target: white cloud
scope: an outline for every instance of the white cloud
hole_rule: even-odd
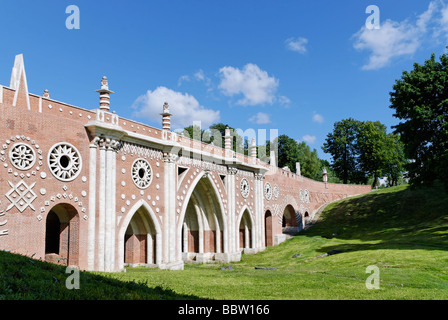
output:
[[[354,36],[356,39],[354,47],[359,50],[366,50],[371,51],[368,64],[364,65],[361,69],[368,70],[378,69],[388,65],[393,58],[404,55],[413,55],[420,46],[420,39],[419,29],[405,21],[399,23],[391,20],[388,20],[381,24],[380,29],[368,29],[364,26]]]
[[[187,75],[181,75],[183,76],[179,77],[178,82],[178,86],[181,86],[183,82],[188,82],[190,81],[190,77]]]
[[[324,122],[324,119],[322,115],[315,113],[314,114],[312,118],[313,122],[322,123]]]
[[[297,53],[305,54],[307,51],[306,45],[308,44],[308,39],[301,37],[297,37],[299,38],[288,38],[285,42],[287,50],[288,49],[292,51],[299,52]]]
[[[278,99],[277,98],[279,104],[285,107],[289,107],[289,106],[291,102],[291,100],[285,96],[279,96]]]
[[[435,15],[439,8],[437,3],[433,1],[433,2],[430,3],[427,11],[420,15],[417,21],[417,26],[420,30],[425,31],[427,30],[427,27],[429,23],[433,18],[434,14]]]
[[[267,124],[271,122],[270,117],[268,114],[261,112],[258,113],[249,119],[249,121],[254,122],[258,124]]]
[[[424,39],[429,37],[428,28],[431,21],[435,21],[434,16],[438,13],[442,15],[434,29],[439,30],[445,26],[448,33],[448,12],[446,7],[443,3],[436,1],[432,1],[425,12],[417,16],[414,22],[408,19],[399,22],[388,19],[380,24],[380,29],[368,29],[364,26],[356,33],[351,37],[355,40],[353,45],[355,49],[371,51],[368,62],[361,69],[368,70],[379,69],[389,65],[394,58],[402,56],[412,56],[422,45]],[[438,3],[442,3],[442,9],[439,8]]]
[[[230,96],[243,94],[243,98],[237,101],[237,104],[243,105],[272,104],[275,100],[275,94],[278,87],[279,81],[274,77],[269,76],[267,72],[260,69],[257,65],[249,63],[242,70],[229,66],[224,67],[219,70],[221,80],[219,87],[225,95]]]
[[[302,140],[310,144],[314,144],[316,140],[316,136],[315,136],[306,135],[302,137]]]
[[[205,75],[203,70],[201,68],[199,71],[194,74],[194,77],[198,80],[205,80]]]
[[[178,80],[178,86],[180,86],[185,82],[191,82],[189,81],[195,80],[199,82],[203,82],[207,85],[205,86],[210,86],[211,84],[211,79],[205,75],[204,71],[201,68],[199,71],[195,72],[192,76],[188,75],[182,75]]]
[[[201,121],[202,128],[207,128],[214,123],[219,122],[220,116],[220,112],[205,108],[192,96],[186,93],[177,92],[165,87],[161,86],[152,91],[148,89],[147,93],[137,98],[131,107],[136,109],[135,116],[149,120],[160,119],[160,126],[162,123],[162,119],[160,115],[164,102],[168,102],[170,106],[170,112],[173,114],[171,118],[171,126],[172,130],[183,128],[193,124],[194,121]]]

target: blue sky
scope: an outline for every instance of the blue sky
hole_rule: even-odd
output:
[[[48,88],[52,98],[88,109],[97,108],[99,99],[95,90],[99,88],[101,77],[106,74],[112,91],[111,108],[121,117],[129,118],[161,128],[160,112],[164,101],[169,101],[173,115],[173,130],[200,120],[204,127],[216,122],[222,122],[243,130],[273,129],[317,149],[320,157],[330,159],[320,148],[336,121],[350,117],[360,120],[378,120],[390,127],[398,122],[389,106],[389,94],[396,79],[401,77],[403,70],[411,70],[414,62],[423,63],[433,52],[438,56],[445,53],[448,35],[448,7],[442,0],[426,1],[393,0],[383,1],[347,0],[343,1],[301,1],[233,0],[85,1],[16,1],[2,1],[0,16],[0,84],[8,86],[15,55],[23,52],[30,93],[41,94]],[[67,29],[66,21],[70,16],[65,9],[70,5],[77,5],[80,13],[80,29]],[[366,29],[365,22],[372,13],[365,13],[370,4],[379,8],[379,29]]]

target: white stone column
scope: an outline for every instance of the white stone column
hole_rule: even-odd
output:
[[[149,232],[147,235],[147,258],[146,263],[151,264],[155,263],[156,262],[152,260],[153,252],[153,238],[151,234]]]
[[[245,224],[245,239],[244,248],[250,248],[250,242],[249,229],[246,223]]]
[[[98,238],[97,242],[98,246],[97,255],[97,271],[104,271],[104,265],[105,236],[105,231],[106,193],[106,151],[105,140],[101,138],[100,145],[100,165],[99,169],[100,173],[99,182],[99,191],[98,202],[99,206],[98,219]]]
[[[229,244],[228,249],[230,254],[237,252],[236,243],[236,236],[240,234],[234,231],[239,227],[235,225],[235,207],[236,209],[235,202],[235,176],[237,172],[237,169],[229,166],[228,171],[227,183],[228,205],[228,242]]]
[[[112,196],[112,185],[113,181],[112,176],[112,163],[113,151],[110,145],[110,139],[107,139],[106,142],[106,182],[105,215],[105,248],[104,252],[105,266],[105,271],[108,272],[112,271],[112,252],[115,248],[111,247],[112,244],[112,227],[113,221],[112,212],[113,210],[111,198]]]
[[[183,263],[181,257],[180,247],[178,248],[179,241],[176,232],[176,183],[177,179],[176,174],[176,161],[178,157],[176,153],[165,152],[163,160],[164,164],[164,224],[163,228],[164,232],[164,259],[163,263],[170,269],[183,269]]]
[[[112,139],[106,139],[106,176],[105,219],[105,249],[104,253],[105,261],[105,271],[110,272],[115,271],[115,263],[116,237],[115,233],[116,217],[116,176],[116,150],[118,142]]]
[[[183,225],[183,253],[188,253],[188,227],[186,222],[184,222]]]
[[[99,139],[98,137],[95,137],[92,142],[90,146],[89,165],[89,214],[88,237],[88,250],[87,248],[88,264],[87,268],[89,271],[93,271],[95,267],[95,237],[96,203],[96,187],[97,155],[97,151]]]
[[[263,202],[264,204],[263,191],[263,174],[257,173],[255,175],[255,197],[254,201],[255,205],[255,225],[254,232],[256,232],[256,244],[253,245],[256,250],[261,249],[265,247],[264,240],[264,209]]]

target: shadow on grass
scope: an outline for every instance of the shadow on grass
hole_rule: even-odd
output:
[[[52,264],[23,256],[0,251],[0,293],[0,300],[201,300],[198,296],[179,294],[171,289],[158,286],[151,287],[147,282],[123,281],[116,279],[111,275],[79,271],[78,288],[68,289],[67,280],[71,285],[75,284],[73,271],[68,272],[66,267]]]
[[[322,221],[300,235],[321,236],[328,239],[351,240],[358,240],[362,242],[377,242],[375,243],[345,244],[321,247],[321,252],[327,252],[332,250],[349,251],[384,249],[415,249],[438,250],[448,250],[448,196],[441,184],[436,186],[412,190],[407,186],[397,187],[374,192],[361,196],[343,200],[328,206],[322,215]]]

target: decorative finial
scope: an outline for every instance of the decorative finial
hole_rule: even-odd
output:
[[[171,114],[169,110],[169,106],[168,102],[165,102],[163,106],[163,112],[161,113],[162,117],[162,129],[168,131],[170,131],[170,118],[172,114]]]
[[[250,156],[255,158],[257,154],[257,150],[255,138],[253,138],[251,143]]]
[[[108,81],[106,76],[103,76],[101,82],[101,89],[96,91],[96,92],[100,93],[100,109],[102,110],[109,111],[110,107],[110,94],[115,92],[109,90],[109,88]]]
[[[45,89],[43,95],[44,98],[50,99],[50,97],[49,90],[47,89]]]

